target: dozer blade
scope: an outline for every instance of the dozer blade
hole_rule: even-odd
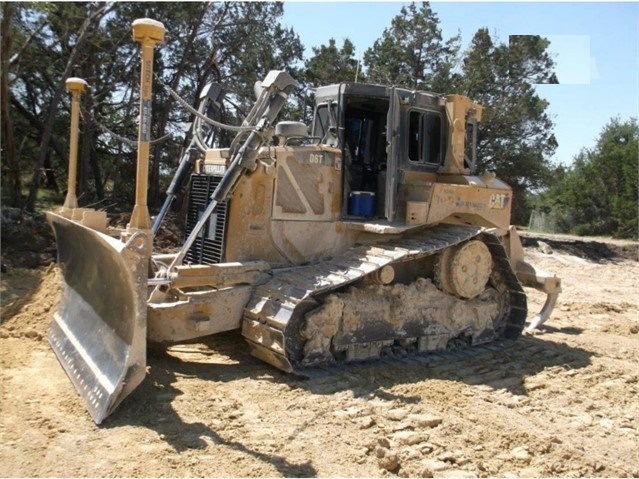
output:
[[[94,421],[99,424],[116,408],[118,404],[143,381],[146,371],[146,305],[149,246],[143,233],[135,233],[125,243],[54,213],[47,213],[47,218],[53,229],[57,240],[58,258],[64,281],[63,291],[60,304],[48,333],[49,341],[57,357],[75,386]]]

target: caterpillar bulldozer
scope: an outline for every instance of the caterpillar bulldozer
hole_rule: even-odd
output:
[[[59,265],[64,279],[63,294],[48,333],[52,348],[81,396],[95,423],[101,423],[145,378],[147,343],[171,344],[231,330],[240,330],[255,356],[286,372],[301,373],[308,368],[395,355],[420,354],[519,337],[525,326],[528,311],[524,285],[546,292],[547,301],[529,327],[537,327],[549,317],[560,291],[560,280],[527,264],[517,230],[509,224],[513,190],[490,173],[475,175],[477,127],[483,108],[462,95],[444,95],[371,84],[343,83],[316,88],[313,124],[275,121],[297,83],[286,71],[271,71],[256,87],[257,101],[240,127],[229,127],[212,119],[225,94],[218,85],[210,85],[202,95],[192,128],[192,143],[183,156],[160,213],[151,222],[146,201],[150,132],[152,60],[154,47],[164,40],[164,25],[148,18],[133,21],[133,37],[142,47],[136,202],[127,228],[110,228],[105,212],[76,206],[75,169],[78,120],[77,103],[87,83],[75,77],[66,81],[72,100],[69,192],[64,206],[46,215],[56,235]],[[153,241],[171,202],[187,182],[188,195],[185,242],[179,250],[171,254],[153,253]],[[238,132],[229,148],[212,148],[217,127],[227,127]]]

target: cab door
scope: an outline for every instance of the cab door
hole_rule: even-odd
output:
[[[385,215],[387,220],[392,222],[396,219],[400,160],[401,148],[400,124],[401,112],[400,98],[395,87],[389,88],[389,105],[387,117],[386,134],[386,154],[387,158],[386,177],[385,200]]]

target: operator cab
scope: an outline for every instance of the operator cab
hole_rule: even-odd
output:
[[[446,123],[440,97],[434,94],[367,84],[342,83],[317,89],[315,114],[312,126],[312,135],[321,139],[320,143],[342,149],[342,218],[348,221],[369,221],[395,223],[403,220],[401,213],[405,207],[399,197],[402,172],[411,171],[431,173],[434,181],[435,174],[444,163],[446,140]]]

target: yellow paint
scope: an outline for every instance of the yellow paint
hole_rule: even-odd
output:
[[[133,34],[133,39],[141,44],[141,80],[140,113],[137,160],[135,205],[131,217],[129,228],[136,230],[150,230],[151,223],[147,205],[148,173],[152,88],[153,64],[153,52],[155,45],[164,41],[165,28],[162,23],[148,19],[139,19],[134,21],[132,26]]]

